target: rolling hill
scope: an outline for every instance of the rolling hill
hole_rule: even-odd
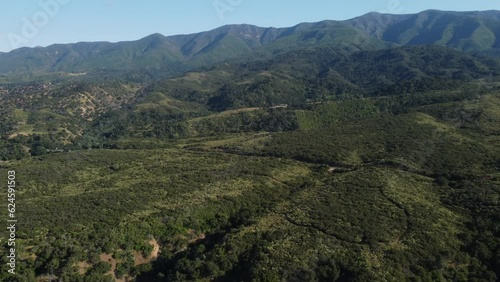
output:
[[[0,209],[12,211],[11,201],[16,203],[16,276],[11,276],[8,256],[0,257],[0,281],[148,281],[499,281],[500,271],[500,60],[491,56],[498,49],[490,34],[496,34],[499,12],[454,12],[426,11],[416,15],[384,15],[373,13],[345,22],[302,23],[290,28],[262,28],[246,25],[225,26],[209,32],[168,37],[157,34],[133,42],[54,45],[46,48],[24,48],[0,55],[0,175],[15,175],[16,185],[3,190]],[[0,240],[7,249],[8,233],[0,233]]]

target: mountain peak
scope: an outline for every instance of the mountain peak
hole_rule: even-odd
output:
[[[167,38],[167,37],[159,33],[155,33],[151,34],[139,40],[163,40]]]

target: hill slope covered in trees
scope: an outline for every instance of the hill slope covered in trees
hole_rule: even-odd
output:
[[[261,29],[249,26],[226,27],[207,33],[169,39],[157,34],[134,43],[107,43],[67,45],[65,51],[77,63],[72,65],[62,60],[58,66],[46,68],[57,58],[40,53],[40,61],[25,61],[23,52],[39,52],[26,49],[0,55],[0,62],[13,54],[33,74],[16,76],[14,69],[0,79],[0,176],[16,170],[17,276],[9,275],[6,255],[1,257],[0,281],[216,281],[498,281],[500,274],[500,62],[487,49],[468,49],[476,33],[445,42],[420,42],[416,32],[461,31],[470,21],[488,28],[498,19],[497,12],[457,13],[429,11],[416,15],[395,16],[371,14],[350,21],[302,24],[290,29]],[[242,29],[259,40],[237,36]],[[172,72],[167,68],[180,61],[178,70]],[[6,238],[3,232],[0,238],[6,248]]]

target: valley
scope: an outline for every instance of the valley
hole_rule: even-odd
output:
[[[0,281],[325,281],[497,281],[500,275],[500,68],[498,37],[500,12],[444,12],[432,10],[413,15],[385,15],[373,13],[347,21],[327,21],[280,29],[249,26],[227,26],[204,33],[171,37],[155,34],[135,42],[58,44],[44,48],[24,48],[0,55],[0,175],[16,170],[18,274],[15,278],[7,273],[7,257],[1,257]],[[468,24],[477,27],[469,33],[460,32]],[[53,55],[63,51],[64,59]]]

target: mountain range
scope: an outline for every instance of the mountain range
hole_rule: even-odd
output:
[[[467,52],[500,57],[500,11],[466,12],[453,12],[429,10],[417,14],[397,15],[370,13],[347,21],[334,21],[328,20],[315,23],[303,23],[287,28],[266,28],[249,25],[228,25],[210,31],[186,35],[164,36],[160,34],[153,34],[136,41],[112,43],[106,42],[83,42],[72,44],[57,44],[46,47],[28,48],[20,48],[7,53],[0,53],[0,75],[25,73],[70,72],[89,72],[104,70],[160,69],[172,73],[178,73],[202,66],[210,65],[237,58],[244,61],[270,57],[274,54],[295,49],[321,45],[334,45],[347,52],[366,50],[375,50],[399,46],[436,44],[458,49]]]
[[[473,12],[445,12],[432,10],[412,15],[392,15],[372,13],[350,20],[299,24],[289,28],[262,28],[249,25],[232,25],[197,34],[172,36],[154,34],[137,41],[113,43],[104,42],[55,45],[44,48],[24,48],[0,54],[0,176],[15,170],[15,187],[10,186],[0,207],[13,215],[14,200],[18,207],[15,217],[20,223],[15,248],[17,277],[10,275],[10,256],[0,256],[0,281],[431,281],[498,281],[500,274],[500,82],[499,11]],[[0,241],[10,242],[5,232]]]

